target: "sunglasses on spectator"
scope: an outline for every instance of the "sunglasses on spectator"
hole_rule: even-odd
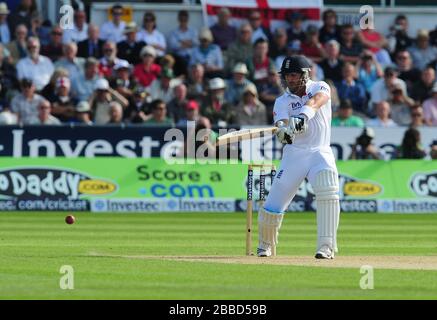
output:
[[[422,114],[420,113],[412,113],[412,117],[422,117]]]
[[[29,46],[28,45],[28,49],[34,49],[39,48],[37,46],[33,45]]]
[[[61,32],[53,32],[50,34],[58,36],[62,36],[64,34]]]

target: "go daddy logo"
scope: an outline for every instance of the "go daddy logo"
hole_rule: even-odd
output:
[[[413,176],[410,181],[410,187],[418,196],[423,197],[437,197],[437,171],[430,173],[419,173]]]
[[[103,195],[115,192],[118,186],[113,182],[92,178],[85,174],[69,170],[35,167],[25,167],[0,171],[0,195],[7,197],[28,199],[40,197],[77,199],[82,195]]]

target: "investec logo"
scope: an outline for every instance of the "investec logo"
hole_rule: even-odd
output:
[[[411,189],[415,192],[417,196],[422,197],[437,197],[437,171],[429,173],[419,173],[413,176],[410,181],[410,185]]]

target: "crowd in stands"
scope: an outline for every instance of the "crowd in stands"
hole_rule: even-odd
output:
[[[78,123],[92,124],[127,123],[150,125],[164,124],[177,125],[199,119],[208,126],[251,125],[265,125],[273,122],[272,111],[275,99],[284,92],[278,72],[285,55],[304,54],[313,62],[311,79],[328,81],[332,89],[333,126],[362,127],[385,127],[408,126],[414,128],[437,125],[437,30],[419,29],[416,38],[410,38],[408,30],[408,17],[401,15],[396,17],[393,27],[385,34],[373,29],[357,30],[351,25],[338,25],[336,12],[329,9],[323,12],[323,24],[320,28],[311,24],[303,28],[306,17],[297,11],[287,17],[288,28],[278,28],[273,31],[263,27],[260,12],[252,10],[244,23],[236,27],[230,23],[231,11],[223,7],[217,14],[218,20],[215,25],[198,30],[190,26],[189,12],[182,10],[177,13],[177,27],[167,36],[158,30],[156,14],[145,11],[141,25],[122,21],[123,7],[117,4],[111,8],[112,19],[99,26],[89,22],[85,12],[77,9],[74,14],[74,29],[64,29],[42,19],[33,0],[22,0],[15,12],[10,12],[6,4],[0,2],[0,124],[47,124]]]

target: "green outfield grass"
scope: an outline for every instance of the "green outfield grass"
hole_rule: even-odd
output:
[[[77,222],[73,226],[64,223],[65,213],[0,213],[0,298],[5,299],[258,299],[396,299],[416,298],[437,299],[437,271],[423,270],[374,269],[374,290],[361,290],[359,284],[361,275],[358,268],[335,268],[281,265],[172,261],[158,256],[243,256],[245,249],[245,217],[244,213],[224,214],[76,214]],[[437,256],[437,215],[397,215],[343,214],[339,234],[340,256]],[[313,256],[315,250],[316,228],[314,214],[288,214],[285,218],[280,237],[279,256]],[[74,269],[74,290],[61,290],[59,286],[61,275],[59,271],[62,265],[71,265]],[[140,255],[158,257],[127,257]]]

